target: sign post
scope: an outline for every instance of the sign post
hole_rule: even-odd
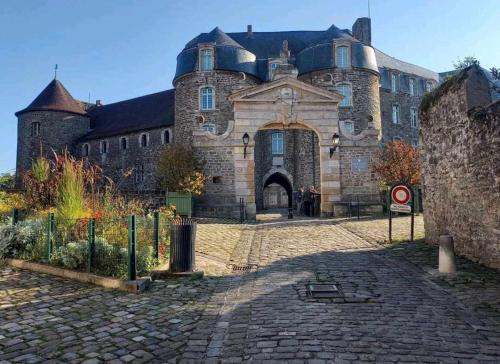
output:
[[[392,212],[406,213],[410,213],[411,217],[410,238],[411,243],[414,238],[414,210],[415,202],[413,190],[411,186],[407,184],[403,183],[396,183],[391,187],[390,192],[390,205],[388,209],[389,217],[389,242],[392,243]]]

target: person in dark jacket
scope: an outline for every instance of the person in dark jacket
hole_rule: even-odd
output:
[[[311,210],[310,212],[311,207],[312,197],[310,191],[310,189],[308,189],[304,192],[303,197],[304,209],[306,216],[311,216]]]

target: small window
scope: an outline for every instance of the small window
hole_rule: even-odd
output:
[[[342,107],[348,107],[352,106],[352,92],[351,85],[346,83],[342,83],[337,85],[337,91],[343,96],[344,96],[343,100],[340,102],[339,106]]]
[[[31,135],[32,137],[36,137],[40,135],[40,131],[41,125],[40,127],[40,122],[32,122],[31,125]]]
[[[216,134],[216,125],[212,123],[204,123],[206,124],[202,124],[201,129],[210,133],[215,134]]]
[[[349,134],[353,134],[354,132],[354,125],[353,121],[345,121],[344,123],[345,129]]]
[[[284,136],[282,132],[272,133],[272,154],[275,155],[282,155],[284,152]]]
[[[409,92],[411,96],[415,96],[416,95],[415,88],[415,79],[411,78],[409,80]]]
[[[395,104],[393,104],[392,107],[392,118],[393,124],[399,124],[400,118],[400,109],[399,105]]]
[[[104,154],[108,153],[109,149],[109,144],[107,140],[102,140],[100,143],[100,153],[102,154]]]
[[[214,105],[214,91],[213,87],[204,87],[200,89],[200,109],[203,110],[212,110],[215,108]]]
[[[391,74],[391,91],[394,93],[398,92],[397,91],[397,75],[395,74]]]
[[[410,110],[410,124],[412,128],[417,128],[417,109],[414,107],[413,106]]]
[[[433,87],[432,82],[428,81],[426,83],[426,92],[431,92]]]
[[[200,53],[200,57],[201,71],[209,71],[213,70],[214,66],[214,61],[213,50],[211,49],[201,49]]]
[[[222,176],[214,176],[212,180],[213,183],[216,184],[221,184],[222,182]]]
[[[145,178],[144,173],[144,165],[140,164],[142,165],[136,165],[135,170],[135,179],[136,183],[140,183],[144,181]]]
[[[146,133],[142,133],[139,138],[139,146],[143,148],[148,147],[149,143],[149,135]]]
[[[126,137],[122,137],[121,139],[120,137],[120,148],[123,152],[124,151],[128,149],[128,139]]]
[[[88,157],[90,153],[90,145],[87,143],[86,143],[82,145],[82,156],[84,157]]]
[[[336,63],[337,67],[342,68],[344,68],[349,67],[348,48],[347,46],[338,46],[340,47],[336,47]]]
[[[170,134],[170,130],[166,129],[168,130],[164,130],[162,134],[162,144],[169,144],[170,142],[170,138],[171,138]]]

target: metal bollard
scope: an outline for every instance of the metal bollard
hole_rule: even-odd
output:
[[[440,243],[439,248],[439,273],[455,273],[456,271],[455,258],[453,237],[449,235],[441,235],[439,239]]]

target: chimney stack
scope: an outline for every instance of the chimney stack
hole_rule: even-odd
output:
[[[248,38],[252,38],[253,36],[252,25],[250,24],[251,25],[247,25],[247,36]]]
[[[362,17],[364,18],[358,18],[355,22],[352,27],[352,32],[354,37],[363,43],[367,45],[371,46],[371,19],[366,17]]]

